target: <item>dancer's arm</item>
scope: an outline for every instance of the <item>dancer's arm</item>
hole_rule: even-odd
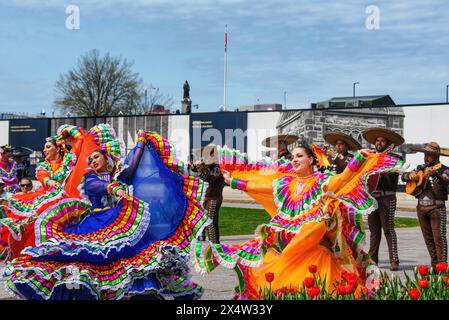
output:
[[[119,179],[124,182],[129,183],[129,180],[131,180],[135,173],[142,157],[144,152],[144,149],[146,144],[145,131],[140,129],[137,133],[137,141],[132,159],[128,162],[128,166],[125,171],[121,174]]]
[[[273,192],[273,188],[272,183],[262,182],[264,183],[259,183],[255,181],[250,181],[234,178],[232,178],[230,173],[226,170],[222,170],[222,173],[226,183],[233,189],[235,189],[247,192],[267,193],[272,194]]]
[[[36,170],[36,177],[40,183],[41,183],[44,188],[48,188],[57,186],[58,183],[56,181],[52,180],[48,171],[42,167],[40,166],[38,166]]]
[[[126,193],[126,186],[121,183],[116,181],[109,183],[100,179],[100,178],[93,174],[87,174],[85,180],[85,191],[88,196],[102,196],[106,195],[117,196],[117,195],[121,196],[122,192],[117,192],[120,190],[124,190]]]

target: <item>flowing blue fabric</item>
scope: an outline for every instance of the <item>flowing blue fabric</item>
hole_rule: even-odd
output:
[[[148,144],[147,144],[135,172],[131,177],[122,176],[118,179],[132,185],[134,189],[134,196],[148,203],[151,216],[150,226],[148,230],[148,241],[152,242],[165,239],[173,234],[183,217],[188,205],[186,196],[183,192],[183,178],[179,175],[174,173],[167,168],[155,150]],[[133,159],[137,159],[134,154],[140,150],[136,146],[129,154],[125,161],[125,164],[131,163]]]
[[[183,217],[187,208],[187,198],[183,191],[183,180],[181,176],[170,171],[165,165],[155,150],[147,143],[143,149],[142,142],[130,151],[125,161],[129,166],[118,178],[118,180],[132,185],[135,196],[149,204],[150,224],[138,242],[132,246],[126,246],[120,249],[111,248],[106,257],[85,251],[70,256],[62,252],[53,253],[51,256],[45,255],[35,258],[39,261],[44,261],[50,259],[54,261],[69,261],[86,262],[98,265],[106,265],[121,258],[130,258],[142,251],[150,244],[156,241],[165,239],[173,234]],[[124,203],[120,200],[114,207],[96,211],[87,212],[85,216],[80,222],[64,227],[63,231],[72,234],[86,234],[95,232],[113,223],[120,213]],[[95,173],[88,173],[85,180],[85,192],[92,204],[91,210],[103,207],[102,198],[108,195],[106,189],[109,182],[101,180]]]

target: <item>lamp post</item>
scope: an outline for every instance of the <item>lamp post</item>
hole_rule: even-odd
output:
[[[355,88],[356,84],[361,84],[358,82],[354,82],[353,85],[353,97],[355,97]]]
[[[284,109],[287,109],[286,104],[286,96],[287,92],[285,90],[284,93]]]
[[[151,91],[152,89],[159,90],[156,86],[155,88],[151,83],[149,86],[144,88],[144,100],[145,98],[144,105],[145,111],[148,111],[148,102],[152,103],[151,104],[149,111],[150,115],[153,110],[153,102],[154,100],[152,96]],[[148,101],[148,94],[149,92],[149,96],[151,101]]]

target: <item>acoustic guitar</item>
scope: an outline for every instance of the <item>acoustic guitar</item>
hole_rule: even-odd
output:
[[[424,174],[424,170],[422,169],[417,172],[418,181],[412,180],[408,181],[406,184],[406,193],[416,197],[417,196],[423,192],[424,187],[427,180]],[[433,170],[437,170],[441,169],[442,165],[443,164],[439,163],[432,167]]]

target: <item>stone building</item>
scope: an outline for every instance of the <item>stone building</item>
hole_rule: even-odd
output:
[[[364,103],[373,106],[369,108],[363,107],[344,107],[345,103],[342,98],[333,98],[327,103],[317,103],[316,105],[326,106],[307,111],[286,111],[282,112],[277,125],[277,129],[279,133],[286,133],[298,135],[308,143],[315,143],[321,146],[324,142],[324,133],[328,131],[340,131],[349,134],[361,143],[363,147],[369,147],[368,143],[362,138],[362,133],[366,128],[373,127],[383,127],[391,129],[403,136],[404,134],[404,120],[405,116],[402,108],[395,106],[394,102],[389,98],[394,104],[387,106],[377,106],[370,101]],[[341,104],[336,106],[332,105],[332,100],[338,100]],[[354,104],[358,97],[351,97],[351,106]],[[370,99],[363,97],[365,101]]]

